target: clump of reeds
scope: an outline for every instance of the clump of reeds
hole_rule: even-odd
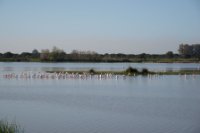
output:
[[[14,123],[10,123],[6,121],[0,120],[0,133],[24,133],[24,132],[17,124],[13,122]]]

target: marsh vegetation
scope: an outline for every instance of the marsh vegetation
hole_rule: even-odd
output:
[[[95,75],[99,75],[104,74],[102,75],[109,74],[116,75],[133,76],[141,75],[145,76],[150,75],[186,75],[184,74],[191,75],[200,75],[200,70],[183,70],[169,71],[171,70],[163,71],[151,71],[146,68],[138,69],[132,67],[128,67],[127,69],[120,71],[114,70],[116,71],[106,70],[104,71],[100,70],[96,70],[92,69],[92,68],[87,71],[81,70],[77,70],[61,71],[45,71],[48,73],[59,73],[76,74],[86,74]]]
[[[21,127],[14,122],[9,122],[6,120],[0,120],[0,133],[24,133],[24,131],[25,130],[21,129]]]

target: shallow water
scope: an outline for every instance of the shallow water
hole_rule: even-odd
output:
[[[179,70],[200,70],[200,63],[35,63],[29,62],[31,63],[23,62],[18,63],[16,62],[9,62],[11,63],[0,62],[0,70],[1,72],[8,71],[8,72],[15,71],[49,71],[68,70],[88,70],[92,68],[96,70],[124,70],[128,68],[130,66],[139,69],[146,68],[150,70],[156,71]]]
[[[22,79],[5,79],[0,76],[0,119],[7,119],[10,121],[15,120],[24,128],[26,133],[42,133],[46,132],[51,133],[75,133],[79,132],[84,133],[128,133],[132,132],[143,133],[199,133],[200,129],[199,125],[200,121],[200,87],[200,76],[190,75],[192,76],[166,76],[144,77],[140,76],[136,77],[130,77],[125,79],[109,79],[105,80],[91,79],[84,80],[78,79],[56,80],[34,79],[30,80]],[[28,63],[0,63],[1,75],[6,72],[29,71],[40,71],[43,69],[40,65],[45,65],[39,63],[34,64]],[[68,69],[67,64],[51,64],[45,63],[46,68],[51,69],[55,67],[60,69],[60,65],[66,66],[63,69]],[[196,64],[190,66],[189,68],[197,68]],[[110,69],[109,65],[106,63],[106,67]],[[10,68],[8,71],[6,67]]]

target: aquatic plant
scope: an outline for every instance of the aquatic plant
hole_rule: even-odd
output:
[[[24,133],[24,132],[15,122],[11,123],[8,122],[4,120],[5,121],[1,120],[0,121],[0,133]]]

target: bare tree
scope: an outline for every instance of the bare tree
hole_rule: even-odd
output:
[[[40,57],[41,61],[49,61],[50,59],[50,51],[48,49],[45,49],[41,50],[41,52]]]

